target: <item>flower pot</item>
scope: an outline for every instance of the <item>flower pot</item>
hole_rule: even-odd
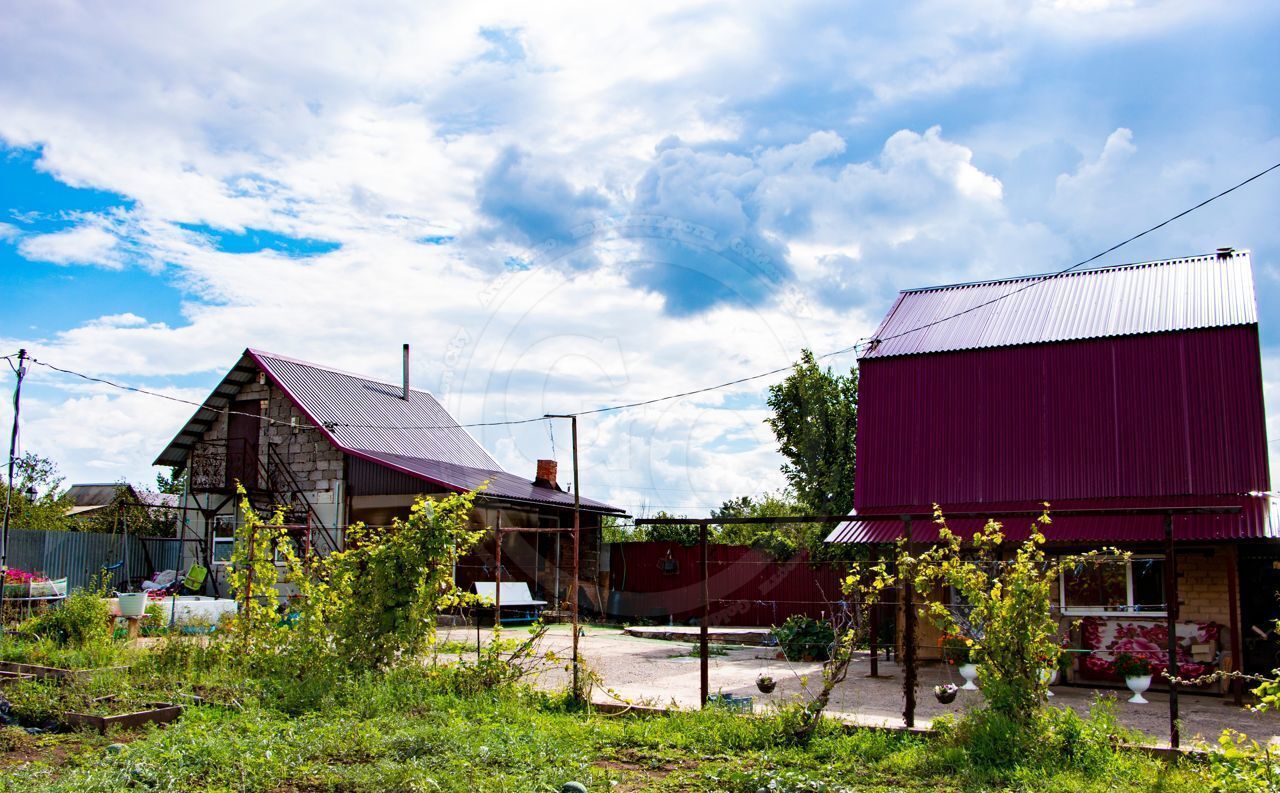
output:
[[[951,704],[955,699],[959,689],[955,685],[949,684],[939,685],[934,687],[934,695],[941,704]]]
[[[765,677],[761,677],[757,678],[756,683],[758,690],[762,693],[768,694],[774,691],[777,685],[776,681],[771,678]]]
[[[1125,678],[1126,684],[1133,693],[1133,696],[1127,701],[1134,704],[1146,704],[1149,702],[1141,695],[1148,690],[1152,680],[1152,676],[1148,674],[1140,676],[1129,676]]]
[[[147,597],[146,593],[120,593],[117,595],[118,607],[120,616],[125,617],[139,618],[144,615],[147,603]]]
[[[1054,692],[1047,690],[1047,687],[1052,685],[1057,682],[1059,671],[1055,668],[1040,669],[1040,680],[1042,684],[1046,686],[1046,696],[1051,697],[1055,696]]]
[[[978,686],[974,685],[978,675],[978,668],[976,664],[968,663],[959,665],[958,670],[959,674],[964,678],[965,683],[961,688],[964,690],[978,690]]]

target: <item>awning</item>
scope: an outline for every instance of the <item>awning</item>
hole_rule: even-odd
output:
[[[1164,516],[1159,514],[1131,515],[1054,515],[1055,509],[1064,513],[1070,510],[1171,509],[1240,506],[1242,512],[1235,514],[1174,514],[1172,521],[1175,542],[1231,541],[1280,538],[1280,508],[1271,508],[1272,497],[1259,496],[1220,496],[1158,501],[1142,499],[1079,500],[1059,503],[1050,507],[1051,524],[1040,528],[1049,543],[1119,545],[1164,541]],[[892,543],[904,537],[904,523],[896,515],[930,513],[932,505],[862,513],[839,525],[829,535],[825,541],[835,543],[870,544]],[[1040,504],[1020,502],[1015,503],[964,504],[944,506],[944,514],[979,513],[999,520],[1008,541],[1019,542],[1029,537],[1033,517],[1025,515],[1006,516],[1010,513],[1032,512],[1042,508]],[[922,543],[937,543],[940,527],[931,520],[915,519],[911,524],[911,541]],[[948,518],[947,526],[963,539],[969,539],[985,525],[987,518]]]

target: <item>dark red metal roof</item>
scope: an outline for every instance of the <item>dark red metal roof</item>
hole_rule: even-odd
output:
[[[873,338],[878,340],[864,357],[874,358],[1230,326],[1256,324],[1257,316],[1249,252],[1234,252],[1011,279],[903,291]]]
[[[471,467],[500,470],[498,463],[444,409],[430,393],[411,388],[408,400],[402,399],[402,387],[256,350],[251,349],[246,352],[292,400],[333,438],[335,445],[345,449],[363,449],[435,460]]]
[[[408,475],[458,491],[470,491],[485,486],[483,497],[547,504],[571,509],[574,505],[574,494],[537,485],[530,481],[498,469],[482,469],[452,464],[447,462],[354,448],[349,453]],[[581,498],[582,509],[590,511],[623,514],[623,510],[586,498]]]
[[[1280,538],[1280,510],[1269,496],[1258,494],[1234,497],[1222,496],[1165,499],[1160,505],[1146,498],[1073,500],[1055,503],[1050,508],[1051,524],[1041,529],[1048,542],[1060,544],[1129,544],[1164,541],[1164,518],[1160,515],[1054,515],[1054,510],[1110,510],[1133,508],[1241,507],[1239,514],[1181,514],[1172,516],[1174,541],[1185,542]],[[1002,512],[1037,512],[1043,505],[1032,502],[993,502],[944,505],[944,513],[983,513],[999,521],[1008,540],[1016,542],[1026,539],[1033,518],[1001,516]],[[836,527],[827,538],[828,542],[859,543],[892,543],[904,536],[904,523],[899,520],[869,520],[851,516],[850,521]],[[986,523],[986,518],[948,518],[948,528],[967,541]],[[938,541],[938,526],[931,521],[913,520],[911,532],[913,541],[927,543]],[[866,514],[894,515],[889,510]]]
[[[156,460],[156,465],[182,465],[191,446],[234,398],[237,391],[261,369],[336,448],[354,456],[457,490],[471,490],[488,480],[487,496],[572,507],[573,495],[535,486],[532,481],[507,473],[447,412],[430,393],[411,388],[408,401],[402,398],[403,387],[254,349],[249,349]],[[623,510],[583,498],[582,504],[593,511],[624,514]]]
[[[1178,518],[1175,535],[1186,540],[1261,538],[1277,536],[1265,502],[1247,495],[1270,490],[1258,329],[1247,254],[1233,253],[1053,277],[1006,300],[984,306],[983,301],[1026,283],[1028,279],[904,293],[881,328],[886,341],[861,361],[855,504],[857,514],[928,513],[935,502],[968,510],[1033,509],[1042,502],[1166,508],[1175,505],[1237,504],[1248,508],[1239,518],[1198,516]],[[1159,519],[1094,518],[1065,521],[1049,533],[1062,542],[1138,542],[1163,537]],[[836,529],[831,538],[847,542],[882,542],[900,536],[901,526],[857,521]],[[896,340],[887,336],[977,305],[972,312]]]

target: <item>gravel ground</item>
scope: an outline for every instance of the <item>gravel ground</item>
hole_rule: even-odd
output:
[[[649,639],[624,635],[620,629],[586,625],[580,640],[580,652],[590,670],[603,682],[592,692],[595,702],[616,701],[613,695],[634,703],[666,707],[696,708],[699,700],[699,666],[696,643]],[[709,659],[710,692],[752,696],[755,712],[761,712],[774,703],[794,702],[821,687],[821,664],[778,661],[773,648],[712,645],[717,651]],[[902,676],[896,663],[880,663],[881,679],[868,679],[869,663],[865,657],[855,660],[845,681],[833,694],[829,712],[854,723],[882,726],[902,726]],[[1256,714],[1236,708],[1222,697],[1184,693],[1179,699],[1184,746],[1197,734],[1212,742],[1225,727],[1241,730],[1259,741],[1280,742],[1280,718],[1275,714]],[[1168,696],[1159,692],[1147,692],[1148,705],[1131,705],[1124,701],[1130,692],[1108,689],[1100,691],[1074,686],[1056,686],[1053,702],[1085,713],[1097,695],[1120,698],[1115,711],[1124,724],[1147,735],[1153,745],[1168,743]],[[959,711],[980,703],[981,693],[963,691],[951,706],[937,703],[931,687],[949,680],[947,667],[934,664],[920,667],[916,724],[926,727],[935,716]],[[542,651],[553,650],[566,660],[570,655],[571,633],[568,626],[554,625],[542,640]],[[554,691],[568,687],[568,672],[549,663],[534,676],[533,684]],[[475,629],[456,628],[442,632],[441,640],[475,641]],[[755,680],[761,673],[770,675],[779,683],[774,693],[765,696],[756,689]],[[523,628],[506,628],[503,635],[515,639],[525,635]],[[490,630],[482,629],[482,640],[487,640]],[[958,685],[964,682],[957,676],[949,679]]]

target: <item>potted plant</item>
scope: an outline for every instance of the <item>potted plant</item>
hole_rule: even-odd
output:
[[[945,704],[949,704],[953,702],[957,695],[959,688],[950,683],[934,686],[933,691],[935,696],[940,703]]]
[[[776,687],[776,681],[769,675],[761,674],[756,680],[756,685],[759,691],[766,694],[773,692]]]
[[[1135,656],[1128,653],[1120,653],[1115,658],[1112,665],[1113,671],[1125,680],[1126,684],[1134,695],[1127,701],[1134,704],[1145,704],[1149,701],[1141,695],[1149,688],[1152,678],[1152,665],[1147,659]]]
[[[975,684],[978,674],[978,669],[973,657],[972,644],[971,640],[955,635],[945,635],[940,642],[943,660],[950,665],[956,666],[965,683],[962,687],[963,690],[979,690]]]

